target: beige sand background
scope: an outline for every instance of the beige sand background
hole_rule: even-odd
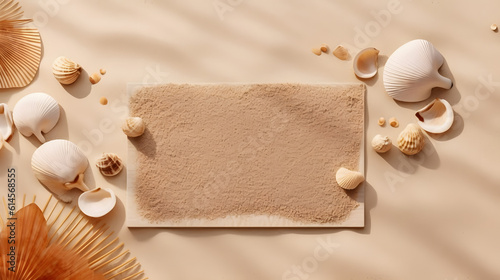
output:
[[[441,137],[430,137],[428,148],[417,157],[408,158],[394,150],[383,157],[368,149],[366,153],[366,225],[365,229],[240,230],[218,229],[202,230],[130,229],[123,227],[126,196],[126,170],[116,178],[103,178],[93,165],[86,176],[87,183],[113,188],[120,199],[117,207],[106,219],[145,268],[150,279],[354,279],[358,280],[413,279],[454,280],[499,278],[500,194],[498,164],[500,129],[500,81],[499,54],[500,34],[489,30],[491,23],[500,23],[500,3],[492,1],[410,0],[356,1],[260,1],[238,0],[174,1],[146,0],[112,1],[41,0],[22,2],[28,16],[35,16],[43,38],[44,53],[39,74],[31,85],[23,89],[2,91],[0,101],[13,106],[23,95],[37,91],[47,91],[59,101],[63,109],[62,118],[56,129],[47,135],[47,139],[68,138],[83,147],[92,163],[102,152],[115,152],[126,158],[127,140],[118,127],[125,114],[126,83],[187,82],[258,82],[349,83],[358,81],[352,73],[351,61],[343,62],[330,55],[314,56],[309,49],[324,43],[334,46],[344,42],[354,54],[356,48],[374,46],[381,50],[380,71],[389,55],[400,45],[415,38],[429,39],[442,52],[447,62],[443,73],[453,78],[456,87],[449,91],[437,90],[432,96],[448,98],[457,113],[457,121],[450,132]],[[381,128],[375,122],[380,117],[398,117],[402,126],[413,120],[413,111],[425,104],[398,104],[384,93],[381,74],[367,82],[367,138],[379,133],[395,138],[401,129]],[[0,182],[6,182],[7,167],[16,166],[19,177],[19,191],[47,197],[47,192],[35,179],[30,170],[30,156],[39,144],[34,138],[27,139],[16,133],[9,146],[0,151]],[[64,88],[55,81],[50,70],[51,63],[60,54],[80,62],[89,74],[104,66],[108,72],[99,84],[91,87],[83,77],[76,85]],[[100,96],[107,96],[110,102],[106,107],[99,104]],[[214,3],[226,8],[223,13],[217,13]]]

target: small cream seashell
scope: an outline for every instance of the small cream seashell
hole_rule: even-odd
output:
[[[128,117],[123,124],[122,127],[123,132],[129,137],[136,137],[141,136],[144,132],[146,127],[144,122],[142,118],[138,117]]]
[[[100,74],[96,72],[96,73],[91,74],[89,78],[89,80],[92,84],[96,84],[101,80],[101,76]]]
[[[336,180],[339,186],[342,188],[347,190],[351,190],[355,188],[365,180],[363,174],[360,172],[356,171],[352,171],[343,167],[340,167],[336,173]]]
[[[397,119],[395,117],[391,117],[389,120],[389,122],[390,126],[395,128],[399,127],[399,123]]]
[[[349,58],[349,53],[347,49],[341,45],[339,45],[333,50],[332,54],[336,57],[341,60],[348,60]]]
[[[375,76],[378,70],[378,56],[379,52],[376,48],[370,47],[372,48],[367,48],[362,50],[358,53],[354,59],[353,64],[354,72],[356,76],[360,78],[365,79],[371,78]]]
[[[0,103],[0,130],[1,138],[5,141],[9,141],[13,133],[13,122],[12,113],[9,109],[8,105],[4,103]],[[2,144],[3,146],[3,141]]]
[[[58,122],[60,115],[59,105],[55,99],[47,94],[43,93],[33,93],[25,96],[18,101],[13,110],[13,120],[20,133],[27,137],[29,137],[34,134],[41,143],[45,143],[45,139],[41,132],[48,133]]]
[[[111,189],[107,188],[97,188],[85,192],[80,195],[78,201],[78,205],[81,211],[86,215],[90,217],[98,218],[103,216],[110,212],[114,208],[116,204],[116,197],[114,193]]]
[[[386,121],[384,117],[380,117],[378,121],[378,125],[380,126],[384,126],[386,122]]]
[[[73,83],[77,80],[81,73],[81,66],[77,63],[68,58],[64,57],[65,56],[60,56],[53,61],[52,67],[53,75],[61,84],[68,85]]]
[[[444,58],[434,46],[429,42],[425,40],[413,40],[399,47],[388,59],[384,68],[383,81],[387,94],[396,100],[406,102],[417,102],[422,101],[430,97],[432,88],[439,87],[447,89],[451,88],[453,84],[451,80],[441,75],[438,71],[444,62]]]
[[[399,134],[397,142],[398,142],[398,147],[404,154],[409,155],[414,155],[421,151],[425,144],[425,139],[422,131],[418,125],[413,123],[409,123],[403,131]]]
[[[107,176],[114,176],[121,172],[123,168],[123,161],[116,154],[112,153],[105,153],[97,160],[96,165],[99,169],[102,175]]]
[[[319,48],[312,48],[312,51],[315,55],[320,56],[322,53],[321,49]]]
[[[373,149],[378,153],[383,153],[387,152],[391,149],[392,145],[392,142],[388,136],[383,136],[379,134],[376,134],[372,140],[371,144]]]
[[[451,106],[446,100],[437,98],[429,104],[423,108],[419,110],[415,114],[418,120],[420,127],[426,131],[432,133],[441,133],[445,132],[450,129],[453,123],[454,119],[454,114],[453,110]]]
[[[35,150],[32,156],[31,162],[31,166],[35,176],[39,181],[62,200],[66,202],[72,201],[70,198],[65,197],[65,193],[69,190],[76,188],[85,191],[90,190],[83,182],[83,175],[88,166],[88,160],[81,150],[76,145],[69,141],[61,139],[57,139],[45,143]]]

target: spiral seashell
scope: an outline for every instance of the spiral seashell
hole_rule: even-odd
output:
[[[411,123],[399,134],[397,142],[398,142],[398,147],[404,154],[409,155],[414,155],[421,151],[425,144],[425,139],[422,131],[418,125],[413,123]]]
[[[444,64],[444,58],[434,46],[428,41],[419,39],[408,42],[397,49],[388,59],[385,66],[383,79],[385,88],[389,96],[397,100],[407,102],[420,102],[430,97],[432,88],[439,87],[447,89],[451,88],[453,84],[451,80],[441,75],[437,70]]]
[[[336,173],[336,180],[339,186],[344,189],[351,190],[355,188],[365,180],[365,179],[362,173],[357,171],[352,171],[343,167],[340,167]]]
[[[81,150],[76,145],[71,142],[66,140],[59,139],[46,142],[42,145],[33,153],[31,161],[31,166],[36,178],[51,191],[64,200],[63,197],[66,191],[75,188],[85,191],[90,190],[83,182],[83,174],[88,166],[88,160]]]
[[[34,134],[41,143],[45,143],[45,139],[41,132],[48,133],[58,122],[60,115],[60,110],[57,101],[52,97],[44,93],[33,93],[25,96],[18,101],[13,110],[13,120],[20,133],[27,137],[29,137]]]
[[[99,169],[102,175],[107,176],[114,176],[118,174],[123,168],[123,161],[116,154],[112,153],[105,153],[97,160],[96,165]]]
[[[375,135],[371,142],[372,146],[373,149],[378,153],[383,153],[387,152],[391,149],[392,145],[392,142],[388,136],[383,136],[379,134]]]
[[[136,137],[140,136],[144,133],[145,129],[145,124],[142,118],[138,117],[128,117],[123,124],[122,127],[123,132],[129,137]]]
[[[62,84],[67,85],[74,83],[77,80],[81,73],[81,66],[75,62],[63,56],[59,56],[61,57],[56,58],[52,65],[52,69],[54,77]]]

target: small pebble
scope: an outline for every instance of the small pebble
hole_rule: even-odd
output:
[[[106,74],[106,70],[102,68],[101,70],[100,68],[100,73],[101,75],[105,75]]]
[[[380,126],[384,126],[386,121],[385,122],[385,118],[384,117],[380,117],[378,121],[378,125]]]
[[[102,96],[104,97],[101,97],[99,101],[101,105],[107,105],[108,101],[106,97]]]
[[[320,56],[322,52],[321,49],[317,48],[313,48],[312,51],[312,52],[318,56]]]
[[[327,53],[329,48],[328,49],[328,45],[324,44],[322,44],[320,48],[320,49],[323,53]]]
[[[396,118],[393,117],[389,119],[389,123],[392,127],[397,128],[399,125],[399,123]]]
[[[93,73],[89,78],[89,79],[92,84],[94,84],[98,83],[101,79],[101,77],[99,73]]]
[[[498,30],[498,26],[496,24],[492,24],[490,27],[492,31],[497,32]]]

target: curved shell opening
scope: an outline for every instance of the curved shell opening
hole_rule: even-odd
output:
[[[454,117],[453,110],[451,106],[446,100],[437,98],[423,108],[419,110],[415,114],[418,120],[418,124],[426,131],[432,133],[441,133],[445,132],[450,129],[453,123]]]
[[[379,51],[375,48],[367,48],[362,50],[358,53],[354,59],[353,66],[355,74],[357,77],[365,79],[374,77],[378,70],[378,57]]]
[[[96,218],[101,217],[105,215],[111,211],[114,207],[116,203],[116,197],[114,193],[111,189],[107,188],[97,188],[92,190],[84,192],[80,196],[78,200],[78,205],[80,209],[85,215]]]

